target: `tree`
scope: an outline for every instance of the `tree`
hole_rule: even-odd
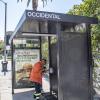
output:
[[[79,5],[74,5],[74,6],[69,12],[70,14],[81,15],[85,16],[98,17],[96,16],[98,11],[96,10],[100,10],[99,7],[100,9],[100,0],[83,0],[83,2]]]
[[[38,4],[38,0],[32,0],[32,6],[33,10],[37,10]],[[41,0],[43,3],[43,7],[45,3],[46,5],[48,0]],[[27,0],[27,6],[29,6],[29,3],[30,5],[31,0]],[[17,0],[18,3],[20,0]],[[20,1],[22,2],[23,0]],[[51,1],[52,1],[53,0],[51,0]]]

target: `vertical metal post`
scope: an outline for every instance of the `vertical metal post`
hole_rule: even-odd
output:
[[[7,3],[2,0],[0,0],[3,4],[4,2],[5,8],[5,23],[4,28],[5,26],[4,31],[4,61],[2,61],[2,73],[3,71],[5,76],[6,75],[7,69],[7,64],[8,62],[6,60],[6,32],[7,20]]]
[[[61,34],[60,36],[61,32],[61,28],[60,23],[57,22],[56,27],[57,38],[58,42],[57,43],[57,70],[58,84],[58,100],[63,100],[63,94],[61,89],[60,88],[60,73],[59,75],[60,71],[60,63],[61,65],[59,58],[61,57],[60,52],[60,44],[61,46],[60,42],[60,38]]]
[[[12,60],[11,58],[12,62],[11,60],[12,64],[11,62],[12,72],[12,94],[14,94],[14,88],[15,76],[15,70],[14,65],[13,61],[14,63],[13,56],[13,50],[14,52],[13,45],[13,39],[11,42],[11,54]]]
[[[91,25],[87,24],[86,25],[87,39],[88,52],[87,50],[88,54],[88,73],[89,71],[88,75],[89,83],[89,88],[90,100],[93,100],[93,76],[92,78],[93,72],[93,64],[92,53],[91,40],[91,35],[90,26]]]
[[[39,49],[40,53],[40,61],[42,58],[42,41],[41,37],[39,37],[40,41],[40,47]]]
[[[39,37],[40,46],[39,50],[40,56],[40,61],[42,58],[42,40],[40,35]],[[41,31],[41,27],[40,24],[41,26],[40,22],[38,26],[39,28],[39,35]]]
[[[51,46],[50,41],[51,43],[51,37],[48,37],[48,44],[49,56],[48,54],[49,58],[48,56],[49,60],[49,70],[51,66]],[[52,92],[52,88],[50,84],[50,94]],[[51,80],[50,73],[49,74],[50,83],[51,85]]]
[[[7,15],[7,3],[5,3],[5,29],[4,42],[4,61],[6,61],[6,28],[7,24],[6,26],[7,22],[6,23]]]

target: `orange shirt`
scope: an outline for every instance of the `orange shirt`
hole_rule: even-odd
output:
[[[30,81],[36,82],[42,84],[42,66],[41,62],[37,62],[33,67],[30,75]]]

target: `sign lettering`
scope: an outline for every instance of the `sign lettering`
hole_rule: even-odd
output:
[[[36,17],[41,18],[52,19],[56,19],[60,20],[60,18],[61,20],[60,15],[54,14],[50,13],[52,14],[40,12],[27,12],[27,15],[30,17]]]

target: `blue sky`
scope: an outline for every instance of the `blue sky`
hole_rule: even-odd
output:
[[[22,15],[26,8],[27,9],[32,9],[31,2],[28,8],[26,5],[26,1],[28,0],[23,0],[22,4],[21,2],[17,3],[17,0],[2,0],[6,2],[7,2],[7,31],[14,31],[14,30]],[[54,0],[51,2],[50,2],[51,0],[47,0],[49,1],[47,5],[43,8],[41,0],[39,1],[39,5],[38,10],[42,11],[57,12],[61,13],[65,13],[70,9],[74,6],[72,5],[79,4],[80,4],[82,0]],[[5,7],[3,3],[1,1],[0,3],[0,37],[3,38],[4,32],[4,14],[5,16],[4,10],[5,12],[4,7]]]

